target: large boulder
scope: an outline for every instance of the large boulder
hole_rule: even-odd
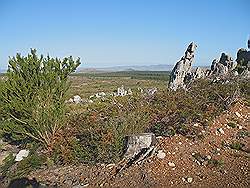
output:
[[[185,88],[186,86],[186,81],[191,79],[189,78],[193,77],[191,75],[191,68],[194,58],[195,51],[197,47],[197,46],[193,41],[188,47],[184,55],[176,64],[171,73],[170,77],[169,88],[172,90],[176,90],[179,88]]]
[[[211,70],[210,75],[221,76],[227,75],[229,72],[235,68],[236,64],[232,57],[225,53],[222,53],[220,59],[218,60],[219,59],[214,59],[211,66]]]
[[[236,60],[238,64],[237,68],[239,72],[240,73],[246,70],[250,71],[250,51],[248,51],[245,49],[242,48],[238,50],[237,54],[237,58]]]

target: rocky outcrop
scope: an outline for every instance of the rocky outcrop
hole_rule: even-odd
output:
[[[190,80],[191,76],[191,68],[194,58],[195,51],[197,47],[197,46],[193,41],[188,47],[186,51],[184,56],[177,62],[174,68],[171,73],[170,77],[169,88],[172,90],[176,90],[179,88],[185,88],[186,86],[185,84],[187,80]]]
[[[241,73],[243,77],[249,77],[250,73],[250,51],[248,51],[245,49],[242,48],[238,50],[237,54],[237,58],[236,60],[238,64],[236,69],[240,75]]]
[[[236,63],[234,62],[233,58],[228,55],[229,54],[223,53],[222,52],[220,59],[218,60],[219,59],[214,59],[211,66],[211,70],[210,75],[221,76],[223,76],[227,74],[236,67]]]
[[[193,80],[205,78],[208,74],[208,72],[209,70],[198,67],[195,69],[195,73],[194,71],[192,78]]]

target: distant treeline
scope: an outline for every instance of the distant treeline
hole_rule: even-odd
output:
[[[170,72],[168,71],[120,71],[118,72],[101,72],[103,73],[98,72],[94,73],[75,73],[71,75],[75,76],[79,76],[94,77],[129,77],[132,79],[149,80],[165,80],[165,81],[169,80],[169,76]]]

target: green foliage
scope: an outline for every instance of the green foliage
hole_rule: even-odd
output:
[[[10,169],[15,162],[14,159],[15,161],[15,156],[12,154],[10,154],[4,159],[3,164],[0,169],[1,176],[7,176],[10,170]]]
[[[215,167],[222,167],[224,165],[224,161],[223,160],[211,159],[209,161],[208,159],[208,164],[209,164]]]
[[[52,58],[48,56],[45,58],[41,55],[40,57],[36,55],[36,50],[31,50],[31,53],[26,57],[24,57],[19,54],[9,60],[8,70],[6,75],[7,79],[4,83],[3,89],[1,89],[2,108],[1,111],[2,121],[0,129],[6,137],[14,141],[35,140],[41,142],[48,147],[53,144],[53,140],[59,130],[60,130],[64,123],[65,115],[65,95],[69,87],[68,78],[69,74],[73,72],[80,65],[80,61],[78,58],[75,62],[72,57],[65,58],[61,60],[57,58]]]
[[[239,150],[237,151],[241,150],[242,150],[242,149],[245,145],[245,144],[238,142],[234,142],[230,144],[230,148],[232,149]]]
[[[27,175],[32,171],[39,168],[45,163],[46,159],[45,157],[41,155],[36,155],[38,154],[34,153],[30,155],[22,160],[23,161],[18,162],[17,167],[15,171],[10,172],[9,176],[11,176],[13,178],[17,178],[22,177]]]
[[[131,79],[146,80],[157,80],[168,81],[169,79],[169,74],[171,74],[167,71],[117,71],[119,72],[114,72],[96,73],[83,73],[73,74],[76,76],[86,76],[92,78],[104,78],[113,77],[117,78],[126,77],[130,77]]]
[[[232,128],[236,128],[236,123],[234,122],[228,122],[227,125]]]
[[[192,125],[198,122],[199,124],[204,126],[208,126],[212,119],[228,108],[232,103],[227,102],[234,97],[234,94],[237,89],[240,89],[242,96],[249,96],[248,91],[246,88],[249,83],[244,83],[240,82],[240,84],[234,82],[227,84],[216,83],[212,83],[208,80],[200,80],[196,82],[194,82],[188,91],[178,90],[175,92],[169,92],[167,91],[163,93],[158,92],[156,96],[152,101],[151,104],[154,116],[154,121],[152,121],[152,125],[151,130],[158,135],[166,136],[170,136],[174,133],[177,133],[188,136],[195,137],[198,135],[198,130]]]

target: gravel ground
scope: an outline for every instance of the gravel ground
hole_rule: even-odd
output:
[[[249,135],[244,137],[244,133],[249,133],[250,118],[250,108],[242,103],[238,103],[233,107],[216,118],[211,126],[207,128],[203,128],[198,124],[193,124],[201,130],[202,135],[200,139],[188,139],[184,136],[178,135],[171,137],[158,137],[157,149],[159,154],[157,157],[157,154],[147,159],[142,163],[137,165],[133,165],[115,176],[116,164],[99,164],[95,166],[79,165],[81,166],[67,166],[44,170],[38,170],[30,174],[28,178],[34,178],[42,184],[51,187],[72,187],[76,188],[87,187],[208,187],[212,188],[227,187],[249,187],[249,170],[248,163],[250,155]],[[230,148],[230,144],[234,142],[241,143],[245,145],[240,151]],[[237,123],[235,128],[229,127],[227,123],[233,120]]]

